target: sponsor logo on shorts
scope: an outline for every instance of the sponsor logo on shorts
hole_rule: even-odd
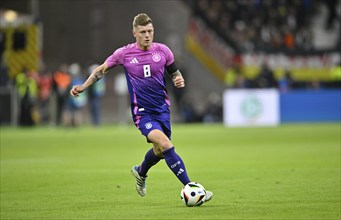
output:
[[[152,124],[149,122],[145,124],[146,129],[148,129],[152,128]]]

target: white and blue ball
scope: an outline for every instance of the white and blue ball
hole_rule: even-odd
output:
[[[199,206],[203,204],[205,200],[206,195],[206,191],[204,187],[200,184],[196,182],[190,182],[183,187],[180,193],[181,198],[184,204],[189,207],[195,206]]]

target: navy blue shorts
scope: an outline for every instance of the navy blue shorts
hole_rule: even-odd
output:
[[[137,116],[134,122],[136,126],[147,139],[147,142],[151,143],[150,142],[147,137],[150,132],[155,129],[161,130],[170,140],[171,138],[171,129],[170,116],[167,112],[167,114],[155,115],[147,115]]]

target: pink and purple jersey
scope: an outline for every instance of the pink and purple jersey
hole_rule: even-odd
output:
[[[116,50],[112,55],[107,58],[105,62],[109,68],[119,65],[123,66],[125,71],[129,92],[130,94],[131,108],[134,120],[137,115],[143,115],[144,113],[151,114],[159,114],[169,112],[170,103],[167,94],[165,80],[165,68],[174,62],[174,56],[170,49],[164,44],[154,42],[149,49],[145,51],[140,49],[136,43],[129,44]]]

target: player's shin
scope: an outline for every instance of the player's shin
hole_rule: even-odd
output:
[[[189,178],[187,174],[185,166],[180,156],[175,152],[174,147],[172,147],[164,151],[163,152],[164,158],[168,166],[181,182],[185,185],[190,182]]]
[[[147,173],[150,168],[159,162],[161,158],[157,157],[153,151],[153,148],[151,148],[146,154],[144,160],[139,167],[139,175],[144,177],[147,176]]]

